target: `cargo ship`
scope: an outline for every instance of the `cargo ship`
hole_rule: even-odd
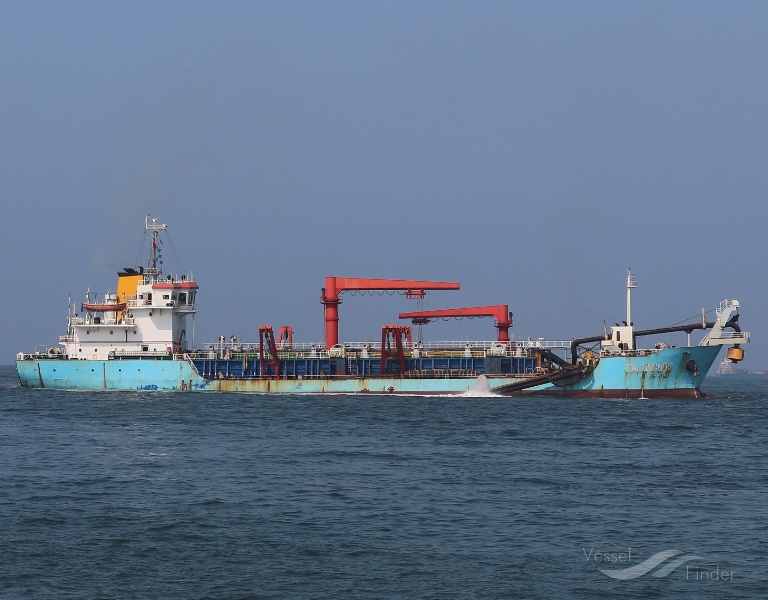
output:
[[[509,334],[513,318],[506,304],[410,312],[397,315],[408,324],[383,324],[380,340],[339,343],[339,308],[344,292],[398,292],[420,301],[431,290],[459,290],[456,282],[327,277],[321,294],[325,323],[325,343],[295,343],[291,326],[281,326],[277,334],[269,324],[258,328],[258,340],[248,344],[231,335],[197,348],[193,336],[188,340],[187,318],[197,313],[198,284],[191,275],[165,275],[162,270],[162,243],[168,227],[147,216],[144,223],[144,239],[150,243],[146,264],[118,272],[117,290],[92,299],[89,291],[80,307],[70,301],[66,334],[60,336],[58,345],[38,347],[34,352],[17,354],[16,367],[22,387],[72,390],[213,391],[280,394],[553,395],[570,397],[655,398],[702,396],[701,385],[723,345],[728,345],[727,361],[740,362],[750,335],[739,328],[739,301],[725,299],[714,312],[716,317],[674,326],[641,330],[634,327],[631,312],[631,294],[637,283],[628,269],[626,320],[593,336],[561,341],[539,339],[517,340]],[[413,338],[414,330],[436,319],[484,317],[495,318],[496,337],[485,341],[433,342]],[[661,341],[645,349],[637,345],[640,338],[686,334],[686,344],[677,347]],[[698,344],[691,344],[692,332],[705,334]]]

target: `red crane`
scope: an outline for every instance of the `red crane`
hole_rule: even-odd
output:
[[[382,374],[386,373],[386,367],[388,358],[396,358],[403,374],[407,370],[404,352],[404,345],[412,343],[412,332],[411,327],[390,324],[382,326],[382,334],[380,368]]]
[[[496,321],[495,327],[498,329],[498,342],[509,342],[509,329],[513,323],[512,316],[506,304],[499,304],[501,305],[459,308],[403,313],[399,315],[399,319],[411,319],[413,324],[425,324],[435,319],[443,318],[495,317]]]
[[[326,280],[326,284],[321,293],[321,302],[324,306],[326,349],[338,344],[338,306],[342,301],[339,296],[342,292],[350,290],[367,291],[405,291],[407,295],[422,297],[426,290],[460,290],[460,283],[411,280],[402,280],[359,278],[349,278],[329,276]]]

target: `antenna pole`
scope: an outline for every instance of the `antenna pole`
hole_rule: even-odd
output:
[[[631,290],[637,287],[637,284],[634,275],[632,275],[630,267],[628,268],[627,285],[627,316],[626,323],[628,326],[632,326],[631,305]]]
[[[146,215],[145,220],[145,231],[152,231],[151,252],[149,259],[148,269],[145,272],[156,277],[160,275],[161,271],[157,266],[160,259],[160,250],[158,246],[158,235],[160,231],[167,231],[167,224],[157,224],[157,219],[153,218],[152,217],[150,225],[150,215]]]

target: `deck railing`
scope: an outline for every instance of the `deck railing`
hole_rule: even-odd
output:
[[[535,349],[559,350],[564,352],[570,349],[571,341],[539,340],[513,341],[506,343],[487,340],[453,340],[455,341],[425,342],[404,345],[404,350],[407,356],[421,355],[423,357],[478,357],[495,356],[518,357],[525,356],[528,350]],[[348,342],[331,349],[325,348],[324,344],[307,342],[294,343],[290,346],[279,344],[277,350],[280,358],[303,358],[358,357],[367,353],[371,357],[378,357],[381,353],[381,342],[366,341],[364,342]],[[206,358],[239,358],[256,355],[260,352],[259,342],[249,343],[237,341],[226,341],[207,345],[204,349],[192,353],[195,357]]]

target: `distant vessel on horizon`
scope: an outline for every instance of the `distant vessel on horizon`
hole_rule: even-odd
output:
[[[747,368],[733,367],[734,363],[727,358],[723,358],[720,363],[715,373],[719,375],[748,374],[749,370]]]
[[[731,345],[724,360],[734,364],[744,358],[742,346],[751,337],[738,326],[740,302],[725,299],[716,310],[716,321],[708,322],[703,314],[700,322],[638,331],[631,318],[631,292],[637,285],[630,269],[627,274],[626,321],[596,335],[563,341],[539,339],[519,342],[509,335],[513,317],[506,304],[401,313],[399,318],[420,326],[437,319],[489,317],[495,318],[496,340],[431,342],[414,339],[411,325],[381,325],[381,341],[339,343],[339,307],[342,293],[398,291],[410,298],[423,299],[428,290],[458,290],[459,283],[412,280],[328,277],[320,294],[325,316],[325,344],[294,343],[292,326],[281,326],[277,337],[269,324],[258,327],[259,342],[246,344],[233,335],[201,349],[188,342],[187,316],[196,315],[199,286],[190,275],[163,275],[160,234],[168,229],[147,215],[144,229],[151,234],[151,252],[146,265],[118,272],[117,291],[99,299],[88,294],[80,307],[70,301],[66,334],[59,337],[59,345],[17,355],[16,367],[22,387],[34,388],[102,390],[215,391],[291,394],[397,394],[430,395],[473,394],[515,395],[526,394],[633,398],[702,397],[700,386],[723,345]],[[637,346],[639,337],[686,332],[688,344],[677,347],[662,342],[645,349]],[[691,334],[698,329],[707,332],[697,345],[691,345]]]

